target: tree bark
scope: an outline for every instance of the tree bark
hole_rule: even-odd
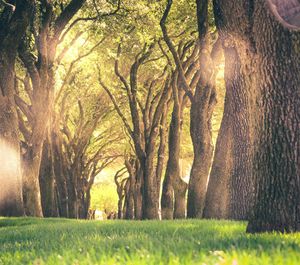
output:
[[[186,196],[188,185],[186,182],[181,179],[181,176],[180,176],[174,180],[174,219],[184,219],[186,216]]]
[[[54,124],[51,134],[52,154],[53,165],[53,169],[55,177],[55,181],[57,190],[57,200],[59,212],[59,216],[62,217],[69,218],[68,199],[67,181],[65,173],[66,169],[66,163],[64,162],[64,158],[62,152],[62,141],[60,133]]]
[[[31,135],[26,152],[23,157],[24,168],[23,173],[24,182],[23,188],[25,209],[27,214],[33,216],[42,216],[42,210],[40,198],[39,175],[39,171],[41,162],[42,150],[48,124],[50,120],[50,112],[53,107],[54,89],[55,80],[54,73],[54,65],[56,53],[61,34],[67,24],[83,5],[85,0],[71,0],[68,4],[57,17],[55,17],[53,3],[47,2],[41,3],[40,10],[41,21],[35,45],[38,56],[37,61],[31,52],[30,46],[24,38],[22,45],[19,48],[19,55],[31,79],[32,89],[33,93],[31,105],[31,117],[27,117],[31,127]]]
[[[300,95],[299,91],[300,85],[300,55],[299,51],[300,43],[300,33],[293,33],[279,25],[270,14],[264,1],[258,1],[255,6],[253,31],[257,52],[257,75],[256,84],[258,92],[258,110],[256,114],[256,137],[254,158],[255,194],[254,212],[247,227],[247,232],[267,232],[271,231],[290,232],[300,231],[300,133]]]
[[[209,181],[204,216],[206,218],[234,219],[239,220],[247,220],[252,203],[253,190],[252,171],[252,147],[251,126],[250,107],[249,103],[250,99],[249,89],[251,89],[251,84],[246,82],[247,78],[247,73],[241,73],[242,61],[235,47],[228,47],[224,47],[225,61],[225,65],[226,94],[224,112],[221,128],[219,134],[213,163]]]
[[[172,116],[169,131],[169,154],[165,176],[163,183],[161,202],[162,219],[185,218],[185,213],[186,209],[185,204],[185,198],[186,186],[184,189],[184,183],[181,179],[180,164],[179,165],[180,153],[180,143],[182,128],[182,120],[183,110],[185,106],[184,99],[184,91],[181,90],[180,93],[176,92],[176,97],[178,97],[174,101]],[[177,86],[172,89],[177,89]]]
[[[208,186],[204,217],[209,218],[248,220],[252,205],[253,197],[253,185],[252,168],[253,124],[252,120],[253,102],[252,95],[254,79],[253,68],[254,49],[251,37],[249,16],[251,16],[252,8],[249,1],[246,5],[240,2],[233,5],[220,1],[215,1],[214,5],[216,21],[223,47],[225,58],[225,76],[226,94],[223,118],[217,142],[216,149]],[[236,14],[244,14],[243,20]],[[241,27],[235,27],[239,23]],[[225,19],[225,15],[229,17]]]
[[[49,139],[49,137],[47,137],[43,147],[42,160],[39,175],[39,179],[41,194],[41,199],[43,212],[43,216],[48,217],[56,217],[58,212],[57,213],[57,208],[55,196],[55,181],[53,169],[52,153],[51,149],[51,145]]]
[[[197,11],[198,27],[200,47],[200,78],[197,84],[196,90],[192,101],[190,113],[190,131],[193,144],[194,156],[191,172],[188,190],[187,215],[190,218],[201,218],[203,214],[208,178],[211,166],[213,155],[213,151],[211,125],[211,120],[214,107],[216,103],[215,78],[215,72],[211,53],[209,33],[208,12],[208,0],[197,0]]]
[[[16,106],[14,98],[15,80],[15,63],[18,46],[27,28],[33,7],[33,1],[18,1],[15,2],[16,9],[14,11],[11,6],[6,6],[0,14],[0,22],[1,26],[0,31],[0,114],[0,141],[1,155],[0,179],[1,183],[0,206],[0,215],[7,216],[20,216],[24,214],[22,194],[22,181],[20,159],[20,155],[18,121]]]
[[[142,191],[143,183],[143,172],[138,160],[136,160],[135,167],[136,168],[135,179],[134,188],[135,186],[134,199],[134,208],[135,220],[141,220],[143,216],[143,207],[142,209],[143,201],[143,189]]]
[[[203,211],[207,187],[207,183],[213,155],[213,149],[211,131],[211,123],[212,111],[216,98],[214,88],[209,85],[204,86],[199,81],[197,92],[196,90],[194,101],[191,107],[191,135],[193,143],[194,153],[194,158],[192,166],[188,189],[187,216],[190,218],[201,218]]]

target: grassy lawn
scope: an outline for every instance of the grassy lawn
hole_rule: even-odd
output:
[[[103,264],[107,265],[120,264],[207,264],[230,264],[234,265],[241,264],[270,264],[275,265],[300,264],[300,234],[287,235],[267,234],[253,236],[245,234],[246,223],[240,222],[218,221],[193,221],[189,220],[179,221],[165,221],[161,222],[153,221],[140,222],[126,221],[81,221],[61,219],[6,218],[0,218],[0,264]]]

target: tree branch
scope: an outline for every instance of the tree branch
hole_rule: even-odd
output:
[[[183,67],[178,54],[171,40],[168,35],[167,29],[165,24],[168,16],[171,9],[172,4],[172,0],[167,0],[167,5],[161,20],[160,23],[160,24],[163,34],[164,39],[171,52],[177,67],[179,71],[179,73],[183,83],[183,87],[189,97],[192,102],[193,100],[193,95],[191,90],[185,77],[185,73],[184,72]]]

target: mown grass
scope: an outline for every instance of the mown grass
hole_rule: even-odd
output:
[[[251,264],[270,264],[277,265],[300,264],[300,234],[283,235],[275,234],[248,235],[244,232],[246,224],[242,222],[193,220],[177,221],[148,221],[142,222],[134,221],[81,221],[61,219],[8,218],[7,218],[0,218],[0,264],[103,264],[107,265],[120,264],[210,264],[230,264],[235,265],[240,264],[244,265]]]

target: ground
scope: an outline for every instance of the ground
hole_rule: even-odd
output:
[[[300,264],[300,233],[288,235],[273,234],[249,235],[245,233],[246,223],[242,222],[194,220],[174,221],[82,221],[62,219],[7,218],[0,218],[0,264],[81,264],[103,264],[107,265],[120,264],[181,264],[212,264],[227,265],[268,264],[277,265]]]

